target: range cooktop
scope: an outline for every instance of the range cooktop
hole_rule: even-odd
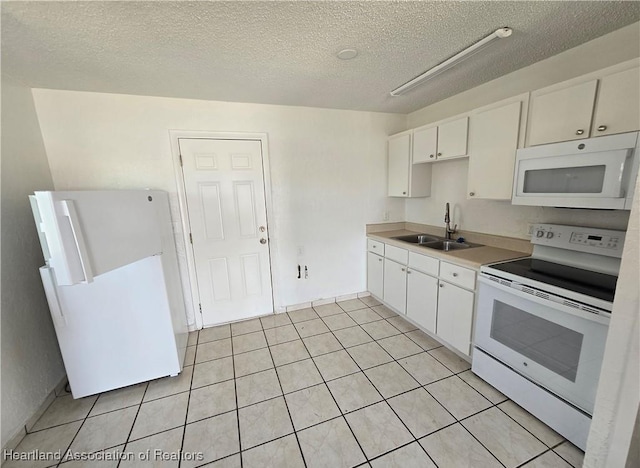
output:
[[[552,285],[561,288],[610,302],[613,302],[617,280],[617,276],[600,273],[529,257],[522,259],[491,265],[490,269],[502,271],[521,277]]]

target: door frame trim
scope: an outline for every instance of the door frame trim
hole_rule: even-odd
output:
[[[188,239],[187,235],[190,231],[190,225],[188,215],[186,192],[180,158],[179,139],[212,139],[245,140],[259,141],[261,145],[265,198],[265,202],[269,240],[269,253],[273,307],[275,313],[280,301],[277,284],[277,280],[275,260],[277,249],[273,234],[275,227],[271,183],[268,137],[268,133],[246,132],[226,132],[204,131],[169,130],[171,148],[174,173],[177,191],[182,230],[181,235],[186,256],[193,311],[196,326],[198,330],[203,328],[203,318],[195,306],[200,303],[193,248]]]

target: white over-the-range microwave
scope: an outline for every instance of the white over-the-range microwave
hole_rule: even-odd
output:
[[[512,203],[519,205],[545,206],[577,208],[630,210],[638,171],[640,147],[639,131],[621,134],[543,145],[517,150]]]

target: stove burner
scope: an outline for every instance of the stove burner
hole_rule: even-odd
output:
[[[537,259],[531,258],[532,257],[493,265],[490,268],[533,280],[603,300],[613,302],[617,280],[616,276],[591,271]]]

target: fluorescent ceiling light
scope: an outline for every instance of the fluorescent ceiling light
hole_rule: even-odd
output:
[[[393,90],[390,94],[393,96],[399,96],[413,89],[423,83],[448,70],[488,46],[496,39],[508,38],[512,33],[511,28],[505,27],[497,30],[486,37],[475,43],[453,56],[441,63],[428,70],[422,74]]]

